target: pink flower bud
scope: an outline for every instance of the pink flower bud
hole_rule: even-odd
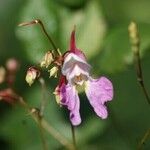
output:
[[[8,59],[6,63],[6,67],[9,72],[16,72],[19,68],[19,63],[16,59],[12,58]]]
[[[12,89],[8,88],[7,89],[1,90],[0,93],[0,100],[2,100],[8,103],[13,104],[19,97]]]
[[[30,87],[34,82],[40,75],[40,73],[38,69],[34,67],[30,67],[27,72],[25,80],[26,80],[26,81],[29,85]]]

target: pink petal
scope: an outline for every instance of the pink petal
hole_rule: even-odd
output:
[[[77,76],[80,76],[81,75],[85,77],[86,78],[81,78],[81,80],[83,80],[81,83],[85,80],[83,79],[87,80],[89,76],[89,72],[91,67],[87,62],[76,55],[72,53],[69,54],[65,57],[64,62],[62,68],[62,73],[65,77],[66,75],[66,78],[70,84],[75,85],[73,84],[77,84],[79,83],[74,83],[75,80],[73,79]]]
[[[107,110],[106,106],[104,105],[106,101],[111,101],[113,97],[113,86],[111,82],[112,81],[110,81],[106,78],[104,77],[102,77],[98,79],[92,79],[91,77],[91,79],[87,81],[87,85],[85,91],[90,103],[94,109],[94,110],[98,116],[102,118],[103,119],[107,118],[108,113]]]
[[[81,119],[79,111],[80,107],[80,104],[78,95],[76,91],[75,87],[74,87],[69,84],[65,85],[66,84],[63,84],[60,90],[61,96],[62,98],[60,103],[62,104],[60,105],[66,106],[70,112],[70,119],[71,123],[75,126],[80,124],[81,123]]]

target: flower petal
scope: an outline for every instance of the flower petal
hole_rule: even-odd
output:
[[[102,118],[103,119],[107,118],[108,113],[107,110],[106,106],[104,105],[106,101],[111,101],[113,97],[113,87],[111,81],[110,81],[106,78],[104,77],[102,77],[98,79],[92,79],[91,77],[91,79],[87,81],[85,91],[90,103],[94,109],[94,110],[98,116]]]
[[[84,59],[82,59],[76,55],[72,53],[69,54],[65,57],[64,62],[62,68],[62,73],[63,75],[67,75],[68,72],[72,71],[72,69],[73,69],[75,65],[77,65],[83,70],[87,72],[89,72],[91,67],[90,66]]]
[[[71,123],[75,126],[80,124],[81,123],[81,119],[79,111],[80,107],[80,104],[78,95],[74,86],[72,86],[69,84],[65,85],[64,83],[61,88],[60,92],[62,96],[61,96],[62,98],[60,103],[62,104],[60,105],[63,105],[67,107],[70,112],[70,119]]]
[[[82,86],[83,81],[88,79],[89,76],[90,66],[87,62],[76,55],[72,53],[69,54],[65,57],[64,62],[62,68],[62,73],[65,77],[66,75],[66,78],[70,84],[74,85],[75,84],[81,84]],[[75,82],[74,84],[74,81],[77,81],[73,79],[77,76],[80,76],[80,81],[82,82]]]

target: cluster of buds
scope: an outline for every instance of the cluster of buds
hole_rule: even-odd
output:
[[[48,70],[49,74],[50,74],[49,77],[53,77],[57,78],[57,75],[59,68],[58,62],[57,64],[56,61],[57,63],[56,58],[54,54],[54,51],[50,51],[46,52],[46,53],[43,59],[40,64],[40,67],[45,68],[46,68],[46,69],[50,67],[51,64],[55,64],[55,66],[54,66]]]
[[[48,51],[45,55],[42,61],[41,60],[40,66],[44,68],[44,67],[47,68],[49,67],[54,60],[54,56],[53,51],[51,52],[52,51]]]

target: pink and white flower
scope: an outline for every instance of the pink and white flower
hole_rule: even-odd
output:
[[[93,79],[90,75],[90,70],[91,66],[87,63],[86,58],[83,52],[80,50],[76,48],[75,39],[75,31],[73,31],[71,35],[70,48],[70,50],[64,55],[64,59],[63,64],[61,69],[62,75],[60,82],[55,91],[55,95],[56,94],[60,104],[67,107],[67,108],[70,112],[70,119],[71,123],[75,126],[80,124],[81,123],[80,110],[80,103],[78,93],[76,89],[76,86],[84,86],[85,92],[88,99],[96,114],[103,119],[107,118],[108,114],[107,108],[104,104],[108,101],[111,101],[113,97],[113,86],[110,80],[105,77],[101,77],[97,79]]]

